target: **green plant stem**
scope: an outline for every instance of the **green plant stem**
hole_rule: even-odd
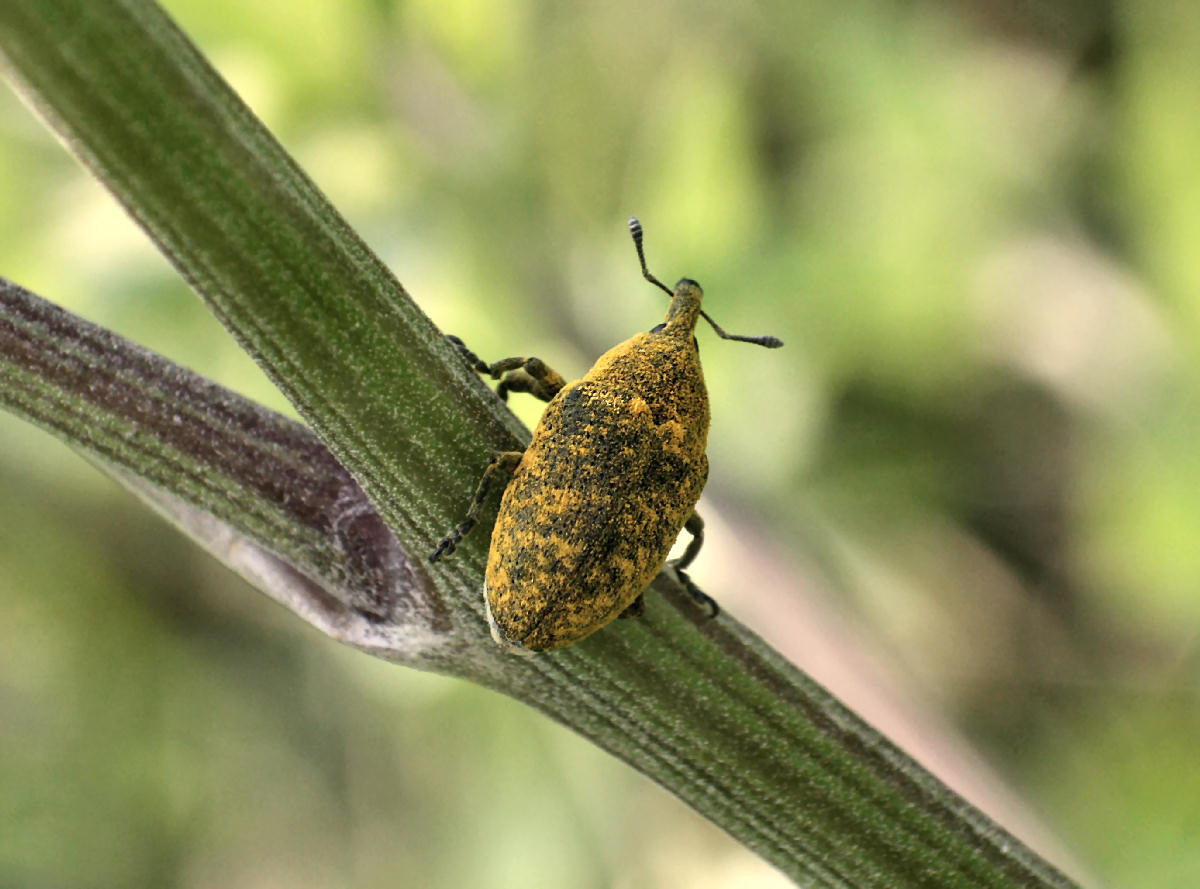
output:
[[[145,0],[8,0],[0,5],[0,55],[19,88],[120,200],[293,403],[382,514],[414,566],[456,519],[490,453],[522,447],[528,435],[460,361],[438,331],[159,7]],[[797,880],[813,886],[946,887],[1070,886],[1068,880],[915,764],[727,615],[710,622],[664,577],[643,619],[620,621],[585,642],[551,655],[526,659],[506,655],[487,638],[479,596],[486,537],[481,528],[445,566],[425,570],[446,609],[440,635],[455,641],[450,661],[424,664],[489,685],[543,710],[658,781]],[[44,423],[75,444],[84,444],[68,398],[55,403],[56,379],[42,371],[5,369],[31,391],[43,384]],[[231,490],[223,521],[257,539],[261,517]],[[214,503],[168,477],[157,480],[191,509],[217,512]],[[395,610],[382,624],[397,638],[412,626]],[[130,464],[141,478],[151,475],[138,458]],[[365,649],[390,657],[384,643]]]
[[[401,597],[409,604],[429,591],[415,586],[415,571],[365,494],[310,429],[207,380],[127,340],[75,316],[0,277],[0,403],[65,440],[104,467],[167,492],[250,539],[314,581],[346,607],[376,618],[389,618]]]

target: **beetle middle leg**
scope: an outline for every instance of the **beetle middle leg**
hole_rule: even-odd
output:
[[[430,557],[430,562],[436,562],[444,556],[453,553],[457,546],[477,523],[479,514],[488,495],[492,484],[497,474],[502,472],[511,475],[518,467],[524,452],[520,451],[498,453],[491,458],[475,494],[464,521],[457,525],[451,533],[440,541],[439,545]]]
[[[692,536],[682,556],[668,564],[682,585],[697,604],[705,606],[710,609],[710,618],[715,618],[719,613],[719,607],[715,600],[696,586],[684,569],[692,563],[702,547],[704,538],[704,522],[694,510],[684,527]]]
[[[476,372],[500,380],[496,391],[502,400],[507,401],[508,392],[527,392],[548,403],[565,384],[563,377],[547,366],[541,359],[534,357],[511,357],[489,364],[483,361],[456,336],[448,334],[447,339],[455,346],[466,361]]]

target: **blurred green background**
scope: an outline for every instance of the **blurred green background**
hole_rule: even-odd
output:
[[[713,404],[708,544],[695,578],[738,616],[1073,873],[1108,886],[1200,886],[1200,460],[1194,452],[1200,425],[1200,18],[1189,3],[1158,0],[1003,2],[540,3],[535,0],[306,0],[302,3],[172,0],[166,6],[435,319],[488,359],[535,352],[571,379],[607,347],[662,318],[663,295],[641,281],[624,225],[631,212],[644,221],[651,269],[670,283],[686,273],[705,285],[707,310],[731,332],[778,334],[788,347],[771,353],[698,332]],[[535,713],[466,684],[388,666],[337,646],[246,588],[65,447],[7,414],[0,414],[0,877],[3,887],[777,886],[782,878],[655,786]],[[286,404],[119,209],[7,89],[0,93],[0,274],[280,410]],[[531,425],[539,404],[513,404]]]

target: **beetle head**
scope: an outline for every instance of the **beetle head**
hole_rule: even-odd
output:
[[[703,292],[699,284],[692,279],[681,278],[675,286],[666,319],[665,333],[691,337],[700,315]]]
[[[673,291],[649,272],[644,255],[643,240],[644,233],[640,221],[635,217],[630,217],[628,226],[636,248],[643,275],[647,280],[670,295],[672,302],[663,331],[672,334],[694,337],[694,329],[699,316],[703,316],[721,338],[755,344],[770,348],[777,348],[783,345],[781,340],[773,336],[747,336],[728,334],[701,309],[703,291],[695,281],[687,278],[680,279]]]

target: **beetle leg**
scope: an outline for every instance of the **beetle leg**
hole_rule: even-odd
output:
[[[477,373],[501,380],[496,393],[507,402],[508,391],[527,392],[544,401],[550,401],[565,384],[564,379],[537,357],[515,357],[503,359],[489,365],[472,352],[457,336],[448,335],[447,339],[455,346],[466,361]]]
[[[683,527],[691,534],[691,539],[682,556],[671,564],[677,570],[687,568],[694,560],[702,547],[704,539],[704,522],[694,510]]]
[[[618,615],[619,618],[640,617],[644,612],[644,594],[639,594],[635,600]]]
[[[537,358],[519,359],[524,363],[520,367],[506,372],[497,388],[497,394],[506,402],[508,391],[527,392],[548,403],[566,384],[563,378]]]
[[[684,569],[692,563],[703,545],[704,533],[704,522],[694,510],[684,526],[692,537],[682,556],[669,564],[679,581],[696,603],[710,608],[710,618],[715,618],[719,613],[719,607],[715,600],[696,586]]]
[[[523,454],[522,450],[496,454],[490,460],[467,513],[465,520],[454,528],[451,534],[441,540],[437,548],[430,556],[430,561],[435,562],[444,556],[453,553],[457,546],[476,524],[483,505],[487,498],[492,482],[497,474],[503,472],[510,475],[518,468]]]

